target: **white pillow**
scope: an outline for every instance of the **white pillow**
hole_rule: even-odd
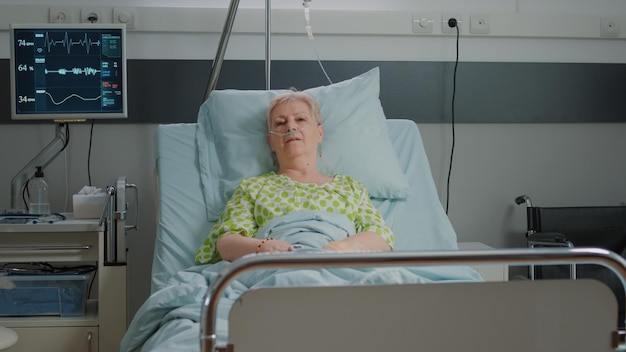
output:
[[[323,156],[318,159],[318,171],[329,175],[338,174],[349,175],[364,184],[372,198],[391,199],[404,198],[408,194],[409,186],[388,136],[385,116],[379,100],[379,69],[375,68],[363,74],[348,80],[327,86],[305,90],[319,102],[325,131],[322,147]],[[220,90],[212,92],[208,100],[201,106],[198,117],[197,141],[202,185],[210,221],[217,219],[230,196],[243,178],[262,174],[273,170],[271,151],[266,139],[267,131],[265,116],[270,100],[285,90],[263,91]]]

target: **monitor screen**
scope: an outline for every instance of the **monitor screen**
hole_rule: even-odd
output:
[[[11,78],[12,120],[40,120],[44,119],[65,120],[76,120],[106,118],[126,118],[128,114],[127,109],[125,26],[118,24],[12,24],[10,29],[11,37],[11,54],[10,58]]]

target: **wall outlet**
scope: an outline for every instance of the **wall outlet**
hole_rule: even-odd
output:
[[[433,15],[416,13],[413,13],[413,17],[412,24],[413,33],[433,33],[435,20]]]
[[[620,29],[619,20],[612,18],[603,18],[601,19],[600,30],[600,35],[603,37],[618,37],[620,33]]]
[[[474,14],[470,16],[470,33],[475,34],[489,34],[489,27],[490,23],[489,16],[485,14]]]
[[[68,6],[54,6],[49,8],[49,23],[72,23],[72,8]]]
[[[113,23],[121,23],[126,24],[126,29],[134,29],[137,24],[137,18],[136,13],[134,8],[117,8],[117,7],[113,9]]]
[[[448,22],[452,18],[454,18],[457,22],[457,26],[460,33],[462,29],[463,20],[462,19],[462,14],[458,13],[443,13],[441,19],[441,29],[442,33],[447,34],[456,34],[457,32],[457,28],[451,27],[450,27]]]
[[[101,7],[82,7],[81,10],[81,15],[80,22],[85,23],[110,23],[111,19],[110,8],[109,9]]]

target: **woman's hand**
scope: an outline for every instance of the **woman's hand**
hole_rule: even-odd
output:
[[[270,239],[266,239],[263,243],[259,243],[260,247],[258,247],[258,253],[267,252],[283,252],[292,251],[292,248],[290,244],[284,241],[280,240]]]
[[[233,261],[248,254],[264,252],[280,252],[291,251],[292,249],[291,245],[285,241],[270,239],[262,240],[245,236],[244,234],[232,233],[219,238],[216,244],[217,249],[223,260],[229,261]]]
[[[371,250],[376,250],[389,251],[391,248],[382,237],[375,233],[374,232],[366,231],[348,237],[342,240],[328,243],[323,249],[337,251],[348,251]]]

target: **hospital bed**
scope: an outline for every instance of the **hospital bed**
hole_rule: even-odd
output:
[[[271,154],[266,141],[265,111],[271,98],[280,92],[270,90],[271,34],[270,5],[266,2],[266,91],[215,90],[239,1],[231,1],[197,124],[160,125],[155,137],[158,196],[158,222],[152,273],[152,294],[137,312],[122,342],[122,351],[378,351],[382,350],[473,351],[527,351],[531,350],[602,351],[623,350],[622,338],[616,326],[617,303],[609,288],[595,280],[533,281],[483,283],[477,272],[465,264],[504,264],[508,265],[590,263],[606,266],[626,282],[626,262],[613,252],[597,249],[458,251],[456,234],[440,204],[417,126],[409,120],[387,120],[379,100],[379,72],[377,68],[349,80],[305,91],[320,102],[324,126],[323,157],[318,160],[318,169],[325,174],[347,174],[364,183],[374,203],[395,235],[394,252],[332,253],[317,249],[278,254],[246,256],[231,263],[223,261],[212,265],[194,265],[194,254],[242,178],[273,170]],[[327,219],[324,215],[295,214],[298,221],[316,226]],[[303,2],[308,25],[309,0]]]
[[[136,314],[122,342],[122,351],[214,350],[227,351],[378,351],[382,350],[493,351],[563,350],[572,351],[612,351],[620,348],[620,337],[616,326],[617,302],[608,287],[591,280],[484,282],[469,265],[506,263],[510,265],[581,263],[597,263],[608,267],[622,277],[626,277],[626,267],[622,258],[609,251],[596,249],[533,249],[478,251],[458,251],[457,236],[440,203],[417,125],[409,120],[386,120],[379,99],[379,70],[375,69],[346,81],[306,90],[320,102],[326,132],[319,167],[324,173],[347,173],[365,184],[373,201],[396,236],[393,253],[328,253],[318,250],[269,255],[251,255],[230,263],[195,265],[194,256],[234,188],[243,177],[256,175],[273,168],[266,140],[264,113],[270,99],[279,91],[215,91],[200,109],[197,123],[160,125],[154,137],[158,194],[158,220],[152,272],[152,294]]]

